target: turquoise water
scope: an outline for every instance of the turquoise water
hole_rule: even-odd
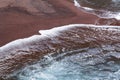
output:
[[[46,55],[43,59],[36,63],[32,65],[28,66],[23,69],[16,75],[17,79],[18,80],[120,80],[120,59],[115,56],[120,56],[120,51],[114,49],[119,49],[120,48],[119,44],[115,44],[113,45],[103,45],[102,47],[90,48],[85,48],[72,51],[71,51],[64,53],[59,54],[55,56],[50,55]],[[100,54],[102,53],[107,53],[105,54]]]
[[[0,75],[1,79],[0,80],[120,80],[120,27],[116,26],[98,26],[94,25],[78,24],[73,24],[47,30],[38,31],[42,34],[23,39],[15,41],[12,42],[0,48],[1,55],[4,54],[4,56],[0,56],[0,64],[1,62],[0,69]]]
[[[120,80],[120,26],[102,26],[77,24],[75,25],[67,25],[62,27],[49,30],[46,30],[40,31],[41,35],[37,35],[30,38],[16,41],[9,44],[0,49],[1,54],[0,58],[0,76],[0,80],[2,79],[7,80]],[[76,0],[83,8],[89,12],[94,13],[102,17],[113,18],[120,19],[120,0]],[[5,54],[4,57],[2,54]],[[42,58],[41,60],[41,56],[42,54]],[[8,75],[6,74],[8,71]]]

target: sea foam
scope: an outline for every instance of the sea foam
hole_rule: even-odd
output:
[[[109,48],[110,50],[110,51],[114,51],[114,47],[115,45],[117,51],[119,51],[120,35],[120,26],[113,26],[101,25],[83,24],[70,24],[68,25],[62,26],[53,28],[48,30],[40,30],[39,33],[41,34],[37,35],[34,35],[30,37],[13,41],[1,47],[0,48],[0,76],[7,76],[7,73],[11,73],[19,71],[21,71],[21,68],[40,60],[43,56],[50,54],[56,58],[53,58],[58,60],[65,57],[67,55],[74,55],[71,53],[81,53],[82,51],[86,51],[90,50],[89,52],[90,52],[89,54],[87,53],[86,55],[93,55],[97,53],[99,49],[104,52],[105,51],[106,53],[106,50],[102,50],[105,49]],[[111,56],[117,57],[118,54],[114,55],[112,54]],[[96,49],[88,49],[94,47],[92,48],[97,47]],[[91,54],[91,50],[92,51],[93,54]],[[105,45],[110,45],[110,47],[108,46]],[[102,49],[101,49],[102,46],[104,48]],[[109,53],[109,50],[107,50],[108,51]]]
[[[99,9],[100,8],[96,8],[97,7],[99,7],[97,5],[101,3],[98,2],[97,4],[95,3],[90,2],[90,0],[74,0],[74,5],[82,10],[96,15],[102,18],[114,18],[118,20],[120,20],[120,14],[119,10],[120,10],[119,8],[120,2],[119,0],[112,0],[111,5],[110,2],[108,7],[107,3],[108,4],[107,2],[106,5],[102,4],[104,5],[99,6],[101,8]],[[90,5],[92,6],[86,6],[87,5],[86,4]],[[96,5],[97,6],[96,7],[94,6]],[[102,7],[105,6],[106,6],[107,7]],[[84,5],[82,4],[85,4],[85,6]]]

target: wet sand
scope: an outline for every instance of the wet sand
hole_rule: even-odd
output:
[[[47,13],[40,15],[33,15],[21,10],[22,9],[14,8],[2,9],[0,12],[0,46],[2,46],[14,40],[31,36],[31,35],[38,34],[38,32],[39,30],[48,29],[58,26],[60,26],[64,25],[77,23],[88,24],[94,24],[97,19],[98,21],[98,17],[92,14],[87,13],[82,11],[79,9],[75,7],[73,3],[66,0],[51,0],[50,3],[51,4],[53,5],[54,9],[55,9],[58,11],[54,14],[45,14]]]

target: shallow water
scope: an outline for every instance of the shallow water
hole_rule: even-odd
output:
[[[84,24],[73,24],[47,30],[38,31],[42,34],[40,35],[35,35],[31,37],[14,41],[0,48],[0,76],[5,80],[119,80],[120,78],[120,48],[120,26],[100,26]]]
[[[38,32],[42,35],[34,35],[28,38],[16,40],[7,44],[4,46],[0,47],[0,80],[120,80],[120,26],[113,26],[101,25],[103,26],[84,24],[70,24],[72,25],[68,25],[55,28],[48,30],[41,30]],[[74,0],[76,6],[85,10],[89,12],[94,13],[100,16],[100,17],[120,19],[120,0]]]
[[[104,45],[100,47],[90,48],[89,47],[77,50],[64,53],[61,54],[53,57],[49,55],[50,56],[44,56],[46,57],[42,60],[41,60],[35,64],[28,66],[23,69],[14,76],[19,80],[119,80],[120,78],[120,59],[117,58],[113,55],[119,55],[120,57],[120,51],[116,51],[115,48],[120,50],[120,46],[118,47],[119,44],[115,44],[113,45]]]
[[[86,11],[94,13],[101,17],[106,18],[115,18],[119,20],[120,20],[120,0],[74,0],[74,2],[80,4],[75,6],[81,7],[82,5],[82,9],[83,7]]]

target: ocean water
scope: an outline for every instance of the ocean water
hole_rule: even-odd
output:
[[[120,20],[120,0],[74,0],[75,5],[80,8],[84,9],[84,10],[95,14],[99,16],[99,17],[108,18],[115,18],[119,20]]]
[[[0,74],[1,80],[120,80],[120,26],[112,26],[102,25],[102,26],[87,24],[69,24],[71,25],[67,25],[53,28],[54,29],[46,30],[41,30],[38,32],[42,35],[34,35],[28,38],[16,40],[7,44],[4,46],[0,47]]]
[[[120,80],[120,26],[99,25],[85,24],[70,24],[68,25],[62,26],[47,30],[40,30],[38,35],[34,35],[30,37],[13,41],[1,47],[0,48],[0,80]],[[98,15],[99,17],[108,18],[114,18],[118,20],[120,20],[120,0],[74,0],[74,4],[79,8],[91,13]]]

